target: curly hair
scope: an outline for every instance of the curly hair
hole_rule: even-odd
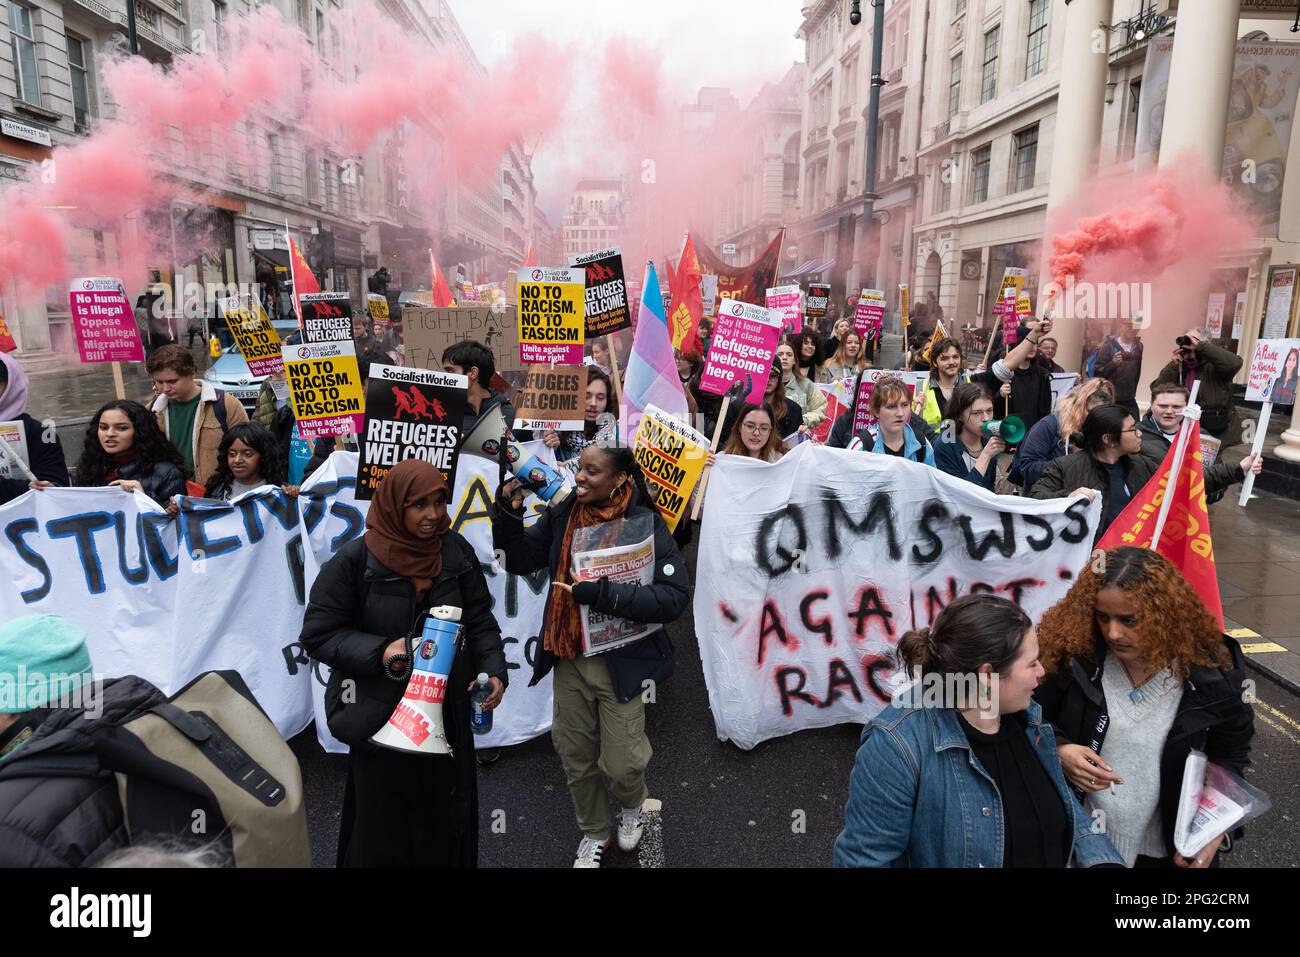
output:
[[[1094,664],[1102,637],[1095,620],[1095,605],[1098,591],[1110,587],[1122,589],[1138,610],[1137,632],[1149,664],[1171,668],[1179,681],[1184,680],[1192,666],[1227,667],[1229,660],[1218,623],[1174,565],[1154,550],[1126,546],[1095,553],[1065,597],[1045,613],[1038,627],[1041,660],[1048,673],[1065,668],[1072,654]]]
[[[120,411],[131,421],[134,431],[131,449],[143,472],[150,473],[158,463],[169,462],[184,471],[184,461],[180,453],[158,426],[155,414],[136,402],[128,400],[116,400],[105,404],[95,413],[87,427],[81,456],[75,470],[76,485],[83,487],[96,487],[106,484],[105,476],[114,465],[112,458],[103,448],[98,435],[101,417],[108,411]]]
[[[208,480],[205,491],[205,497],[226,498],[236,480],[229,463],[229,450],[237,439],[259,454],[262,484],[283,485],[287,479],[287,464],[279,443],[271,432],[259,423],[248,422],[231,427],[224,435],[219,445],[216,470]]]

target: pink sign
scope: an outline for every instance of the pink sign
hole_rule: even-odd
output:
[[[719,303],[714,330],[700,381],[700,388],[713,394],[722,395],[738,380],[746,382],[742,400],[761,404],[782,327],[781,316],[765,307],[732,299],[722,299]]]
[[[122,281],[114,278],[75,278],[70,285],[69,295],[71,315],[81,362],[143,361],[145,357],[141,338]]]
[[[801,303],[801,288],[796,284],[766,289],[766,306],[781,318],[783,331],[798,332],[802,329]]]
[[[879,343],[886,303],[883,290],[865,289],[861,292],[857,305],[854,318],[855,329],[864,339],[871,339]]]
[[[1008,348],[1017,342],[1017,335],[1020,321],[1016,308],[1016,299],[1014,294],[1005,297],[995,305],[995,314],[1001,317],[1004,343]]]
[[[862,372],[854,409],[855,410],[853,432],[855,433],[876,424],[877,420],[870,410],[870,402],[877,381],[884,377],[901,378],[907,387],[914,407],[917,387],[926,379],[926,373],[898,372],[883,370],[869,369]]]

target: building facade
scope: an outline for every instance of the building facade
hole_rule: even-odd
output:
[[[574,190],[563,217],[562,228],[563,255],[567,258],[617,246],[622,240],[623,210],[623,195],[622,180],[613,178],[581,180]]]

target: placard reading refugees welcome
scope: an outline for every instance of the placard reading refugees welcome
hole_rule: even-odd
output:
[[[361,439],[356,498],[370,500],[379,484],[394,466],[410,458],[428,462],[440,470],[449,486],[453,487],[468,387],[467,376],[375,363],[371,367],[366,396],[365,424]]]
[[[304,293],[299,298],[303,322],[303,342],[308,343],[353,341],[351,302],[347,293]]]
[[[515,395],[516,416],[514,428],[528,430],[575,431],[585,429],[585,398],[587,371],[586,365],[538,365],[529,367],[524,382]]]
[[[761,403],[781,330],[781,318],[765,307],[730,299],[720,301],[714,330],[700,379],[700,388],[713,394],[724,395],[736,380],[745,382],[741,401]]]
[[[628,295],[620,249],[614,248],[571,258],[570,265],[585,270],[585,336],[591,338],[615,333],[631,327]]]

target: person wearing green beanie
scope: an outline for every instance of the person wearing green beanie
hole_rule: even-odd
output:
[[[4,760],[29,738],[51,707],[93,707],[94,689],[85,687],[92,679],[91,663],[83,629],[59,616],[45,614],[24,616],[0,625],[0,761]]]

